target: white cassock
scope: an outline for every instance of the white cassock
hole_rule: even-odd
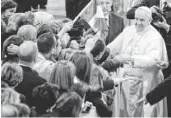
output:
[[[130,78],[129,81],[126,81],[121,84],[117,89],[120,91],[116,92],[115,99],[113,104],[114,114],[113,116],[122,117],[142,117],[140,116],[165,117],[167,114],[167,106],[166,99],[163,100],[152,106],[142,104],[137,106],[135,103],[147,93],[157,86],[158,84],[164,80],[163,73],[162,75],[162,70],[156,67],[156,61],[168,61],[167,53],[165,43],[162,37],[155,28],[150,25],[142,32],[137,34],[136,29],[134,25],[132,26],[126,27],[123,31],[114,41],[110,43],[107,47],[110,48],[112,54],[124,54],[131,55],[134,61],[134,63],[132,66],[124,64],[123,68],[120,68],[123,70],[128,74],[124,76]]]

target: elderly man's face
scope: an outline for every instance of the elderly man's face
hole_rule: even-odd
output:
[[[99,0],[99,3],[102,8],[103,12],[105,16],[108,15],[111,10],[112,2],[112,0]]]
[[[144,30],[150,23],[151,21],[146,12],[142,10],[139,10],[135,12],[135,26],[137,31],[140,32]]]

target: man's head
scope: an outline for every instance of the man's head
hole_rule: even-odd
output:
[[[34,26],[30,25],[25,25],[21,27],[20,27],[17,33],[17,35],[21,37],[25,40],[27,40],[30,41],[28,40],[35,41],[36,41],[37,34],[37,30]]]
[[[38,49],[40,53],[45,54],[50,54],[50,58],[52,56],[56,56],[57,55],[57,51],[59,50],[57,50],[58,44],[55,37],[52,33],[48,32],[49,33],[45,33],[40,36],[39,37],[37,43]]]
[[[152,14],[149,8],[147,7],[142,6],[142,7],[137,8],[137,10],[135,12],[135,26],[137,31],[140,32],[144,30],[147,26],[149,26],[152,20]]]
[[[20,45],[19,50],[19,55],[18,53],[19,57],[19,62],[23,62],[32,63],[36,60],[38,52],[37,46],[34,42],[30,41],[25,41],[24,43]]]
[[[112,4],[112,0],[99,0],[99,4],[102,8],[102,10],[105,16],[108,15],[111,10]]]

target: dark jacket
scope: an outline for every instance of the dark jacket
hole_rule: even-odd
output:
[[[135,17],[135,11],[138,7],[142,6],[146,6],[150,8],[150,7],[154,6],[152,5],[159,6],[160,4],[160,0],[143,0],[140,4],[136,5],[129,10],[126,15],[127,18],[130,19],[134,19]]]
[[[113,41],[123,30],[124,28],[124,23],[122,18],[111,12],[109,15],[109,30],[108,35],[105,41],[106,45]]]
[[[32,92],[35,87],[42,84],[46,82],[47,81],[39,76],[38,75],[38,74],[29,67],[23,66],[21,66],[23,71],[23,80],[15,89],[16,91],[22,94],[26,97],[26,104],[30,106],[30,107],[33,106],[34,106],[34,101],[32,97]]]
[[[154,89],[152,91],[146,95],[147,101],[152,105],[158,102],[164,98],[167,97],[168,103],[168,114],[170,118],[171,116],[171,76],[163,82],[161,83]]]

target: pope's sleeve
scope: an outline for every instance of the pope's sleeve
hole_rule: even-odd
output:
[[[124,31],[118,35],[111,43],[107,45],[107,48],[109,48],[111,55],[114,55],[121,52],[123,41],[123,39]]]

